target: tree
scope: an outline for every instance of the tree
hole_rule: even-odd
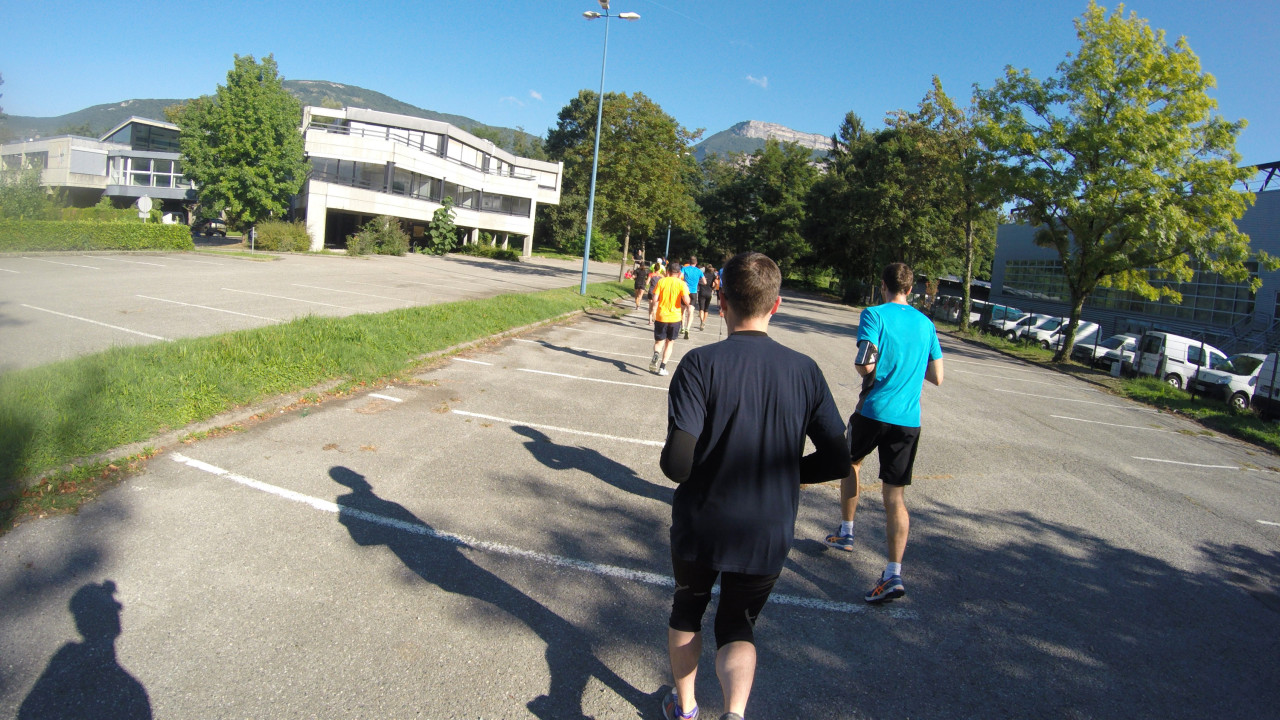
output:
[[[27,167],[22,169],[0,172],[0,217],[18,220],[45,219],[52,206],[47,189],[42,185],[42,170],[38,167]]]
[[[88,121],[78,124],[71,124],[65,125],[55,131],[54,135],[74,135],[84,137],[96,138],[98,136]]]
[[[1197,268],[1239,283],[1248,279],[1249,240],[1234,224],[1252,201],[1252,195],[1231,188],[1249,177],[1249,168],[1240,168],[1235,143],[1245,121],[1230,122],[1215,113],[1216,103],[1206,92],[1215,85],[1183,37],[1170,47],[1162,31],[1154,31],[1134,13],[1126,18],[1120,5],[1112,15],[1092,2],[1075,24],[1081,49],[1058,65],[1055,75],[1043,81],[1010,67],[991,89],[980,94],[981,136],[1002,166],[1003,181],[1015,204],[1014,216],[1039,228],[1037,243],[1057,250],[1070,295],[1071,309],[1066,341],[1054,357],[1059,361],[1070,353],[1084,302],[1099,285],[1130,291],[1151,299],[1164,296],[1179,302],[1180,294],[1169,285],[1153,286],[1152,279],[1189,280]]]
[[[300,130],[301,104],[284,89],[273,56],[268,55],[259,64],[253,56],[236,56],[225,85],[219,85],[214,95],[197,98],[182,105],[166,109],[166,116],[180,128],[180,145],[184,174],[196,184],[201,205],[223,210],[231,223],[242,228],[287,211],[291,197],[298,193],[307,173]]]
[[[608,93],[604,99],[593,224],[622,238],[623,259],[619,270],[619,282],[624,276],[632,232],[648,234],[669,221],[687,227],[697,222],[697,211],[690,188],[690,179],[696,175],[696,166],[688,147],[701,133],[688,131],[643,94]],[[584,89],[559,112],[557,125],[549,131],[545,144],[549,157],[565,163],[562,195],[589,196],[598,94]],[[553,210],[547,216],[552,227],[566,225]]]
[[[452,197],[445,197],[442,202],[442,206],[435,211],[425,231],[426,252],[437,255],[444,255],[453,249],[457,241],[457,230],[454,222],[453,201]]]

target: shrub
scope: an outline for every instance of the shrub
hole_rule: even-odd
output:
[[[94,222],[80,221],[69,222],[24,220],[0,220],[0,251],[122,250],[194,250],[189,227],[181,224],[168,225],[153,223]]]
[[[255,248],[261,250],[287,252],[305,252],[311,249],[311,239],[308,233],[304,222],[290,222],[271,220],[257,224],[255,230]]]
[[[592,260],[601,261],[610,261],[618,258],[620,254],[620,244],[616,236],[601,232],[593,228],[590,256]],[[565,253],[582,257],[586,234],[566,240],[561,245]]]
[[[348,238],[347,247],[348,254],[355,255],[373,254],[396,255],[403,255],[409,250],[409,236],[404,231],[397,218],[383,215],[375,218],[362,227],[357,234]]]
[[[136,208],[116,208],[108,197],[103,197],[96,205],[90,208],[79,208],[69,207],[60,209],[58,219],[65,221],[120,222],[127,222],[136,223],[140,222]]]
[[[457,242],[457,230],[454,222],[453,201],[452,197],[445,197],[440,208],[435,211],[431,220],[426,229],[424,240],[424,251],[431,254],[442,255],[453,250]]]
[[[520,261],[520,253],[517,251],[489,245],[481,244],[479,245],[468,245],[457,248],[454,253],[510,261]]]
[[[41,185],[41,170],[33,167],[17,171],[0,172],[0,217],[21,220],[49,219],[49,213],[57,213],[50,199],[48,191]]]

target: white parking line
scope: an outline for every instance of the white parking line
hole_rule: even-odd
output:
[[[1131,410],[1142,412],[1155,412],[1140,408],[1132,407],[1099,402],[1052,396],[1046,396],[998,388],[990,388],[991,391],[1052,400],[1062,402],[1070,402],[1096,405],[1113,408]]]
[[[971,361],[949,358],[945,361],[947,365],[958,364],[973,365],[985,367],[997,367],[1007,371],[1029,373],[1041,373],[1045,371],[1038,369],[1026,369],[1015,367],[1008,363],[1000,363]]]
[[[568,347],[555,345],[546,341],[542,341],[523,339],[515,339],[519,342],[541,345],[547,347],[566,349],[577,352],[583,352],[604,355],[650,359],[651,355],[618,352],[603,350],[580,347]],[[676,364],[676,360],[670,360],[667,364],[671,365]]]
[[[1175,431],[1149,427],[1126,425],[1084,419],[1057,415],[1049,415],[1053,418],[1069,420],[1073,421],[1117,427],[1131,429],[1135,429],[1175,434],[1180,434]]]
[[[201,305],[142,295],[136,295],[136,297],[184,306],[231,314],[246,317],[265,320],[271,322],[284,322],[279,319],[249,314],[217,308]]]
[[[124,263],[146,265],[160,267],[166,267],[165,265],[156,263],[128,260],[98,255],[100,256],[79,256],[82,257],[89,257],[95,259],[104,259]]]
[[[0,268],[0,271],[9,272],[9,273],[18,274],[22,274],[18,271],[16,271],[4,268]]]
[[[386,400],[398,403],[404,402],[403,399],[387,395],[376,393],[370,393],[369,397],[377,398]]]
[[[69,263],[47,260],[46,259],[29,257],[24,256],[23,259],[31,260],[53,264],[91,269],[100,270],[98,267]]]
[[[333,292],[390,300],[407,304],[412,304],[410,301],[389,297],[330,288],[293,283],[293,286],[311,289],[321,290],[329,292]]]
[[[676,587],[673,578],[656,573],[597,563],[523,549],[438,530],[423,524],[388,517],[303,494],[246,477],[175,452],[171,457],[175,462],[277,497],[306,505],[316,510],[349,517],[480,551],[530,560],[548,565],[586,572],[591,574],[666,588]],[[846,614],[862,614],[868,611],[867,606],[814,598],[783,594],[770,595],[771,603]],[[915,612],[890,607],[886,613],[898,619],[916,619]]]
[[[1274,526],[1280,527],[1280,523],[1262,520],[1257,520],[1257,522],[1265,525]]]
[[[452,359],[455,361],[486,366],[491,366],[494,364],[487,362],[481,361],[464,358],[456,357]]]
[[[665,392],[670,388],[664,386],[659,386],[602,379],[579,376],[525,368],[517,368],[518,371],[558,377],[594,382],[637,387],[658,390]]]
[[[221,288],[225,291],[235,292],[287,300],[342,309],[352,309],[348,307],[321,302],[301,299],[290,297],[257,292],[240,290],[228,288]]]
[[[1243,468],[1239,466],[1229,465],[1211,465],[1177,461],[1165,459],[1133,456],[1133,459],[1160,463],[1171,464],[1210,469],[1223,469],[1242,470]]]
[[[505,423],[511,425],[522,426],[550,430],[563,433],[592,437],[614,441],[630,443],[660,448],[664,446],[664,442],[623,437],[542,424],[528,422],[452,409],[453,414]]]
[[[101,326],[149,338],[164,341],[169,341],[169,338],[154,335],[85,318],[25,304],[21,304],[21,306],[27,308],[44,312]]]

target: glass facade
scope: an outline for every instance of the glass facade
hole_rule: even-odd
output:
[[[190,188],[191,184],[182,174],[179,162],[171,159],[143,158],[118,156],[110,158],[110,184],[138,187],[177,188]]]
[[[178,133],[176,129],[157,127],[142,123],[134,122],[128,124],[107,138],[105,141],[129,145],[131,149],[141,151],[180,152]]]
[[[440,203],[444,197],[451,197],[458,208],[525,217],[531,217],[532,199],[482,192],[476,189],[394,167],[390,188],[385,187],[386,166],[331,158],[311,158],[311,177],[317,180]]]
[[[1128,313],[1134,313],[1224,327],[1231,327],[1254,313],[1255,297],[1248,283],[1233,283],[1216,274],[1197,269],[1190,281],[1183,283],[1171,280],[1151,279],[1153,287],[1172,287],[1182,294],[1182,303],[1175,304],[1166,299],[1149,300],[1131,292],[1110,288],[1097,288],[1086,302],[1086,307]],[[1008,260],[1005,265],[1003,292],[1005,296],[1068,303],[1070,296],[1067,283],[1057,260]],[[1247,262],[1247,266],[1254,277],[1258,274],[1257,262]]]

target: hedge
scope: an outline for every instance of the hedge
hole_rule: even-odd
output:
[[[79,221],[68,222],[0,219],[0,252],[83,250],[190,250],[194,249],[189,227],[181,224],[137,223],[108,222],[104,223]]]

